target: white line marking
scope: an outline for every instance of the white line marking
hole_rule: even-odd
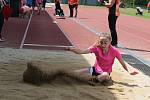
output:
[[[28,22],[28,24],[25,31],[22,41],[20,47],[20,49],[22,49],[26,38],[27,34],[31,21],[33,13],[33,10],[32,13]]]
[[[96,34],[98,34],[98,32],[91,28],[80,22],[75,19],[71,19],[73,20],[78,24],[85,28],[86,29]]]
[[[133,52],[133,51],[126,49],[122,49],[123,48],[126,48],[122,46],[118,46],[122,48],[121,49],[124,50],[122,51],[130,55],[131,55],[136,58],[140,61],[146,65],[150,67],[150,62],[143,59],[139,57],[134,53]],[[141,65],[141,67],[142,67],[142,66]]]
[[[69,47],[73,47],[75,46],[71,46],[59,45],[47,45],[35,44],[24,44],[25,46],[29,46],[42,47],[58,47],[62,48]]]

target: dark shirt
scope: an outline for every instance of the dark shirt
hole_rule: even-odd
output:
[[[116,0],[112,7],[109,8],[109,14],[114,14],[115,16],[116,12]]]

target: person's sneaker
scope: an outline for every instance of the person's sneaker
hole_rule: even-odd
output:
[[[69,16],[69,18],[73,18],[73,16]]]
[[[77,16],[78,15],[73,16],[76,18]]]
[[[0,38],[0,42],[4,42],[5,40],[2,38]]]

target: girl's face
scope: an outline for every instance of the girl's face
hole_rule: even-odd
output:
[[[104,37],[100,37],[98,43],[98,45],[102,47],[103,48],[108,48],[111,43],[111,42],[108,38]]]

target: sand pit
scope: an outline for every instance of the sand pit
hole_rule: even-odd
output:
[[[65,69],[73,70],[85,67],[90,66],[93,64],[94,60],[93,55],[77,55],[73,53],[69,52],[61,51],[44,51],[32,50],[20,49],[0,48],[0,100],[150,100],[150,96],[149,92],[150,88],[150,78],[142,73],[139,74],[135,76],[131,76],[126,72],[123,69],[118,63],[117,60],[114,65],[114,69],[112,75],[111,75],[114,82],[113,85],[106,86],[102,85],[100,85],[92,86],[88,84],[83,82],[77,81],[74,79],[66,77],[56,78],[55,77],[52,81],[45,84],[39,85],[30,84],[23,81],[23,74],[24,72],[27,68],[27,63],[30,62],[35,62],[36,64],[40,64],[47,67],[50,67],[50,70],[46,69],[45,72],[48,71],[46,72],[53,70]]]
[[[71,80],[76,84],[82,83],[84,84],[88,84],[94,86],[97,84],[92,80],[89,80],[89,77],[85,74],[78,73],[72,70],[70,70],[64,67],[65,68],[60,68],[59,66],[55,64],[55,66],[46,65],[42,63],[34,62],[28,62],[27,65],[27,69],[24,71],[23,76],[23,81],[29,83],[37,85],[42,85],[42,83],[50,83],[57,79],[63,81],[63,82],[67,80],[68,80],[72,81]],[[59,83],[58,80],[57,83]]]

